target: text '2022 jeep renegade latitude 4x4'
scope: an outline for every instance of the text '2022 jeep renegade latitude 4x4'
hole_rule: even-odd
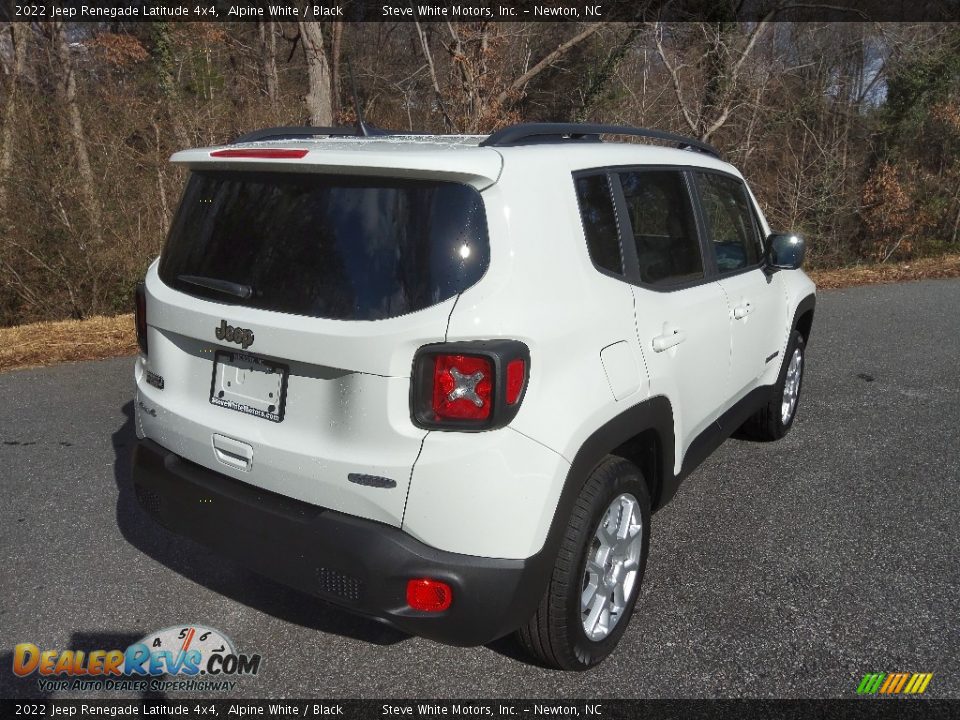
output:
[[[515,630],[531,653],[550,666],[580,670],[602,661],[623,635],[637,598],[648,552],[651,511],[669,502],[681,480],[736,429],[762,441],[781,438],[794,422],[816,289],[800,269],[805,245],[796,235],[772,234],[741,174],[703,143],[657,131],[592,125],[527,124],[506,128],[488,137],[420,136],[345,137],[342,130],[277,128],[253,133],[226,147],[183,151],[172,156],[191,173],[165,247],[138,290],[135,488],[140,503],[158,522],[284,583],[417,635],[459,645],[483,644]],[[612,133],[653,138],[673,145],[598,142]]]

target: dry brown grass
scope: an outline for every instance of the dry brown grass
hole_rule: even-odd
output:
[[[133,318],[132,314],[110,317],[98,316],[83,320],[43,322],[11,327],[0,328],[0,372],[18,368],[50,365],[66,361],[91,360],[134,354],[137,350]]]
[[[870,284],[899,282],[935,278],[960,277],[960,255],[949,255],[936,258],[926,258],[904,263],[870,264],[831,269],[807,271],[820,289],[835,289]]]
[[[133,316],[128,314],[111,317],[99,316],[80,321],[43,322],[0,329],[0,372],[19,368],[50,365],[66,361],[93,360],[134,354],[137,350]],[[825,270],[813,270],[808,272],[820,289],[832,289],[869,284],[899,282],[931,278],[960,277],[960,255],[949,255],[944,257],[923,259],[906,263],[880,265],[876,264]]]

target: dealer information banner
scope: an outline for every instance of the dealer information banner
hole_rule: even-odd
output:
[[[956,718],[960,703],[941,700],[897,702],[866,702],[858,700],[567,700],[315,700],[236,700],[196,701],[117,700],[103,701],[0,701],[0,718],[165,718],[190,719],[217,718],[226,719],[269,718],[348,718],[362,720],[381,718],[521,718],[559,717],[616,719],[623,718],[675,719],[716,718],[726,719],[787,718]]]
[[[429,22],[468,21],[523,22],[634,22],[639,20],[688,21],[702,17],[710,3],[702,0],[535,0],[478,0],[415,2],[408,0],[350,0],[297,3],[287,1],[269,2],[245,0],[41,0],[37,2],[3,0],[0,4],[0,20],[27,22],[58,20],[78,22],[127,21],[185,21],[336,20],[353,22],[408,21]],[[960,19],[958,0],[925,0],[921,2],[890,3],[883,0],[838,0],[828,3],[786,3],[781,0],[742,0],[735,9],[736,19],[747,22],[773,18],[779,21],[820,21],[843,22],[872,21],[954,21]]]

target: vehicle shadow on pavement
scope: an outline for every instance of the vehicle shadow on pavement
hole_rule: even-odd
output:
[[[391,645],[407,639],[408,635],[373,620],[348,613],[309,595],[248,571],[235,562],[216,555],[201,545],[172,533],[157,525],[140,507],[136,499],[132,481],[132,456],[136,441],[133,400],[121,407],[126,421],[111,437],[115,456],[114,473],[118,492],[116,514],[118,528],[127,542],[140,551],[182,576],[217,593],[289,623],[378,645]]]

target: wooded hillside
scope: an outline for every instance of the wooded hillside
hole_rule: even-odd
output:
[[[351,123],[353,113],[347,60],[352,65],[366,122],[396,130],[485,133],[512,122],[580,120],[661,128],[708,140],[745,173],[773,225],[807,235],[812,265],[824,267],[864,260],[893,261],[960,250],[960,26],[943,24],[780,23],[769,20],[757,23],[609,24],[557,23],[346,23],[334,22],[0,24],[0,325],[128,311],[133,285],[160,250],[185,177],[166,162],[176,149],[222,143],[258,126]]]

